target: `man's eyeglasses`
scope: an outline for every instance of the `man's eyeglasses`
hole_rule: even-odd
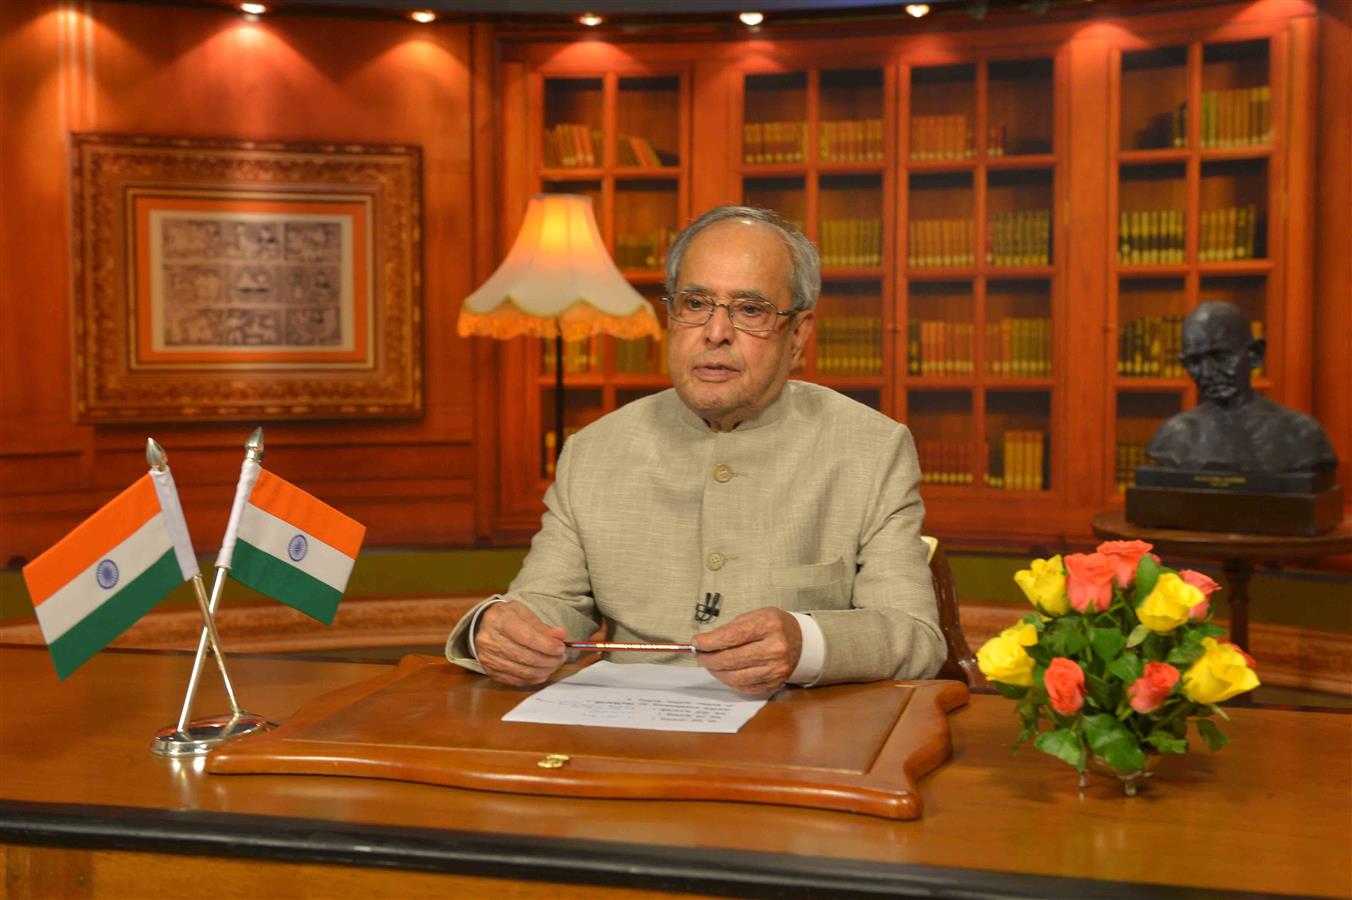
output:
[[[684,325],[701,326],[707,323],[720,306],[725,309],[734,328],[743,332],[758,333],[774,331],[777,326],[779,318],[792,316],[800,310],[780,310],[770,301],[747,298],[732,300],[726,303],[719,303],[711,295],[695,292],[681,292],[661,298],[668,311],[669,319]]]

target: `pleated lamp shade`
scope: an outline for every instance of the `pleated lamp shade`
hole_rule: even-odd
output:
[[[564,339],[575,340],[600,332],[628,339],[659,336],[660,326],[651,304],[627,282],[607,252],[594,218],[591,197],[571,194],[538,194],[530,200],[520,232],[504,262],[463,304],[456,329],[461,336],[484,335],[505,340],[522,334],[553,338],[561,329]]]

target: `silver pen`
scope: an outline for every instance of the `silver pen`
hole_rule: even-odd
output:
[[[603,642],[584,642],[564,641],[565,646],[571,649],[584,650],[607,651],[677,652],[687,652],[693,654],[698,652],[693,644],[681,643]]]

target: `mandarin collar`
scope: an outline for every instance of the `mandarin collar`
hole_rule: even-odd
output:
[[[672,397],[677,407],[680,420],[693,429],[706,434],[736,434],[750,431],[773,424],[783,417],[788,405],[787,397],[795,388],[796,382],[790,380],[785,383],[778,396],[760,412],[741,422],[730,432],[714,432],[705,420],[687,406],[673,388]]]

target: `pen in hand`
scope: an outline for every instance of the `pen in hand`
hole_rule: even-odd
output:
[[[606,652],[613,651],[672,652],[687,652],[694,655],[697,651],[693,644],[681,643],[603,642],[585,642],[565,641],[564,646],[570,649],[600,651]]]

